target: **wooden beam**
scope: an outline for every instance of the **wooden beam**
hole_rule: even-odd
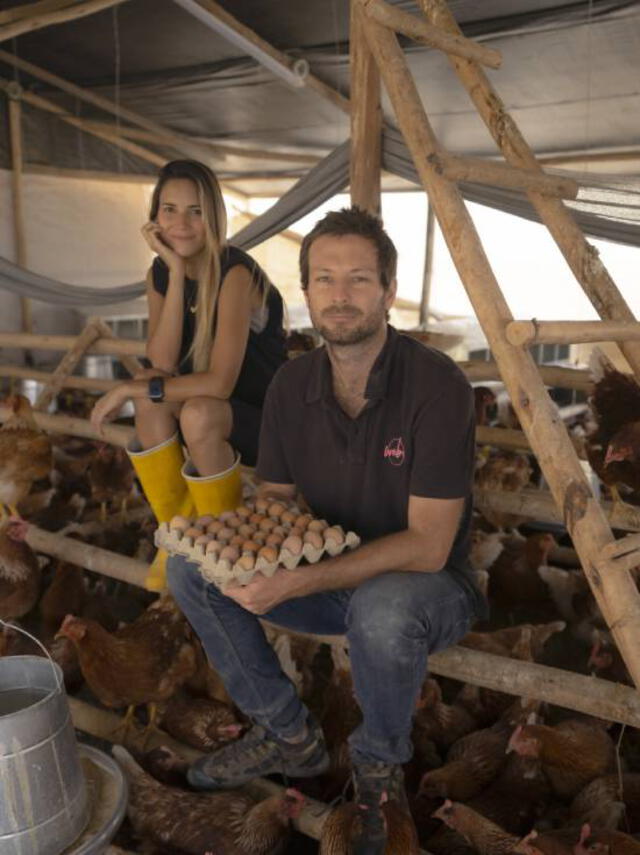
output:
[[[430,298],[434,256],[435,240],[435,218],[432,205],[428,201],[425,244],[425,256],[423,268],[423,272],[421,298],[419,309],[419,325],[422,330],[428,328]]]
[[[277,49],[229,13],[219,4],[213,0],[195,0],[197,5],[257,47],[261,51],[288,70],[292,69],[294,62],[288,55]],[[310,72],[304,80],[305,85],[315,91],[326,100],[345,113],[350,114],[350,101],[330,86],[323,82]]]
[[[97,432],[88,420],[65,415],[57,415],[45,413],[35,412],[34,415],[37,425],[47,432],[64,434],[98,440],[126,448],[136,434],[134,428],[125,425],[105,424],[101,433]],[[12,415],[12,410],[6,406],[0,404],[0,423],[4,422]]]
[[[589,370],[581,369],[565,368],[560,366],[548,365],[537,366],[541,377],[546,386],[578,390],[585,392],[590,392],[593,385],[593,379]],[[495,361],[470,360],[458,362],[458,366],[464,371],[468,379],[472,381],[495,380],[502,380],[499,368]]]
[[[532,190],[541,194],[560,198],[573,199],[577,197],[580,184],[572,179],[550,175],[534,170],[517,168],[504,163],[478,158],[454,155],[443,152],[431,156],[434,168],[446,177],[457,182],[463,181],[524,191]]]
[[[380,101],[380,80],[378,70],[367,43],[361,20],[363,13],[356,0],[351,0],[350,33],[350,93],[353,106],[351,113],[350,159],[350,192],[351,204],[371,213],[380,214],[381,148],[382,115]]]
[[[453,34],[399,8],[381,0],[362,0],[362,6],[371,19],[391,30],[402,34],[418,42],[440,50],[448,54],[475,61],[494,69],[499,69],[503,61],[499,51],[479,44],[461,35]]]
[[[155,174],[146,174],[122,173],[107,171],[76,169],[70,169],[26,162],[24,166],[24,172],[31,175],[40,175],[64,178],[79,179],[85,181],[92,180],[121,183],[139,183],[153,186],[156,180]]]
[[[578,343],[608,341],[640,341],[640,322],[630,321],[538,321],[534,319],[530,321],[511,321],[506,328],[506,336],[510,343],[516,346],[529,346],[536,343]]]
[[[36,349],[60,351],[70,349],[76,340],[74,336],[29,334],[0,332],[0,347],[30,347]],[[97,340],[88,348],[87,352],[123,356],[121,355],[145,356],[146,350],[146,343],[140,340],[117,338],[112,338],[106,337]]]
[[[24,224],[25,220],[24,207],[23,180],[22,125],[22,113],[20,100],[8,93],[9,134],[10,138],[11,160],[11,180],[16,263],[21,267],[26,268],[27,264],[26,239]],[[20,297],[21,319],[21,330],[26,333],[31,333],[33,328],[31,299],[24,297]],[[28,350],[25,355],[26,364],[31,364],[31,355]]]
[[[142,369],[142,365],[137,358],[135,354],[127,353],[119,354],[119,360],[131,376],[136,376]],[[114,334],[110,327],[101,318],[97,317],[92,320],[103,341],[116,341]],[[146,342],[144,342],[145,354],[146,356]]]
[[[436,173],[427,157],[438,152],[439,146],[423,107],[404,55],[394,35],[379,24],[367,20],[366,32],[401,129],[426,192],[432,202],[451,255],[499,366],[513,405],[558,505],[563,508],[566,526],[577,550],[596,601],[613,635],[636,686],[640,686],[640,594],[629,572],[601,573],[594,563],[603,547],[614,539],[611,529],[594,495],[564,425],[558,422],[557,409],[545,390],[536,365],[528,352],[509,344],[504,334],[505,327],[513,318],[484,251],[473,221],[456,186]]]
[[[69,2],[64,8],[58,9],[55,3],[52,11],[37,10],[40,4],[35,3],[32,8],[33,14],[28,17],[23,17],[0,28],[0,42],[17,37],[22,34],[83,17],[94,14],[103,10],[122,3],[129,0],[89,0],[83,3]],[[50,8],[50,4],[44,4],[44,8]]]
[[[574,274],[601,318],[618,321],[635,321],[635,317],[600,259],[597,249],[588,243],[571,213],[561,200],[530,191],[528,197],[543,222],[549,230]],[[483,70],[475,63],[449,55],[451,64],[506,160],[514,166],[526,169],[542,171],[542,168]],[[417,0],[429,22],[453,34],[461,35],[461,31],[445,0]],[[640,342],[621,342],[620,347],[636,376],[640,378]]]
[[[101,378],[93,378],[70,375],[64,379],[63,388],[70,388],[90,390],[96,392],[106,392],[118,385],[120,381]],[[33,379],[45,383],[49,381],[52,376],[50,372],[38,370],[33,368],[4,364],[0,364],[0,377],[9,377],[27,379]]]
[[[94,320],[89,320],[84,329],[77,338],[75,343],[65,354],[59,364],[49,378],[44,387],[38,396],[33,409],[42,412],[46,411],[49,405],[64,385],[65,381],[75,368],[87,349],[101,334]]]
[[[69,6],[72,0],[38,0],[38,2],[30,3],[0,11],[0,27],[23,19],[27,17],[31,17],[36,14],[57,10],[66,6]]]

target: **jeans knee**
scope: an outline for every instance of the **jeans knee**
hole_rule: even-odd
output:
[[[408,635],[415,636],[420,627],[413,609],[413,598],[411,590],[403,581],[403,573],[389,573],[367,581],[356,589],[350,603],[347,621],[350,635],[361,636],[368,645],[373,644],[384,648],[394,644],[395,640]]]

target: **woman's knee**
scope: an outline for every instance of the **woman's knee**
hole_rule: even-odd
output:
[[[212,438],[227,439],[232,430],[232,414],[231,407],[228,401],[206,396],[200,396],[185,400],[180,413],[180,427],[187,444],[204,439],[211,440]]]

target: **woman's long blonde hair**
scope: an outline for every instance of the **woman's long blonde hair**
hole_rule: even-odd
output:
[[[150,220],[155,220],[158,213],[161,191],[167,181],[174,179],[190,179],[197,189],[205,231],[205,245],[198,264],[197,291],[195,310],[195,335],[188,354],[192,359],[194,371],[206,371],[209,365],[214,329],[214,319],[221,282],[221,253],[226,244],[227,218],[223,196],[217,179],[212,170],[198,161],[186,160],[177,160],[167,163],[161,170],[152,196],[150,208]]]

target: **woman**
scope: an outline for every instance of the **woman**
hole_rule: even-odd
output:
[[[157,255],[146,276],[149,322],[147,356],[153,366],[114,388],[96,403],[90,420],[99,431],[104,421],[116,416],[127,399],[134,401],[137,441],[128,452],[157,519],[164,522],[177,513],[217,514],[240,503],[239,460],[253,466],[256,459],[261,410],[268,383],[286,358],[282,298],[260,267],[246,253],[226,243],[226,214],[221,190],[213,172],[199,162],[182,160],[170,162],[162,169],[152,197],[149,222],[141,229],[146,242]],[[161,556],[154,564],[148,586],[156,589],[165,583]],[[191,458],[183,467],[181,434]]]

